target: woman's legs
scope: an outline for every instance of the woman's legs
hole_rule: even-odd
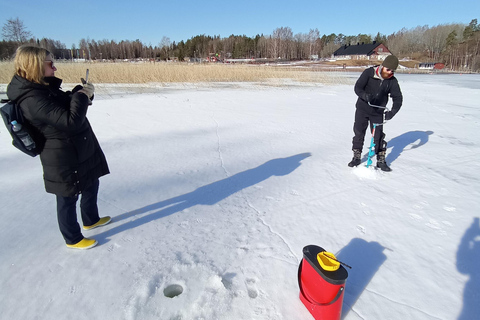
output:
[[[67,244],[75,244],[79,242],[84,238],[81,232],[80,227],[77,221],[76,208],[77,196],[73,197],[63,197],[56,195],[57,203],[57,218],[60,230]]]
[[[99,221],[100,219],[98,211],[97,202],[97,198],[99,187],[99,181],[98,179],[93,182],[91,186],[85,189],[82,193],[80,204],[81,213],[82,221],[84,226],[89,226],[93,225]]]
[[[77,220],[76,203],[77,205],[78,196],[70,197],[57,196],[57,217],[60,231],[62,234],[67,244],[75,244],[79,242],[84,238],[81,232],[80,226]],[[95,224],[100,220],[98,212],[97,201],[97,196],[99,188],[99,180],[97,179],[92,185],[84,190],[81,195],[80,206],[83,225],[88,226]]]

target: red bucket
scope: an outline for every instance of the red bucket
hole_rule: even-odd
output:
[[[341,265],[336,271],[328,271],[323,269],[317,259],[317,255],[325,250],[318,246],[310,245],[303,248],[303,252],[304,256],[298,270],[298,278],[300,290],[300,299],[316,320],[336,320],[340,319],[341,315],[345,286],[346,280],[348,276],[348,271]]]

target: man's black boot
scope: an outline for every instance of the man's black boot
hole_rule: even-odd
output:
[[[382,171],[389,172],[393,170],[386,164],[385,155],[385,151],[384,151],[377,153],[377,163],[376,165],[378,169],[379,167]]]
[[[348,166],[351,167],[358,166],[361,162],[361,150],[357,149],[353,149],[353,157],[351,161],[351,162],[348,163]]]

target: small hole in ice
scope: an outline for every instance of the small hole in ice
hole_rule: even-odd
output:
[[[169,298],[173,298],[183,293],[183,288],[182,286],[177,284],[167,286],[164,290],[164,295]]]

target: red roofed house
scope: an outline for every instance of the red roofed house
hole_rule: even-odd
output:
[[[333,58],[340,60],[384,60],[387,56],[392,54],[384,44],[374,42],[369,44],[345,45],[336,50],[333,54]]]

